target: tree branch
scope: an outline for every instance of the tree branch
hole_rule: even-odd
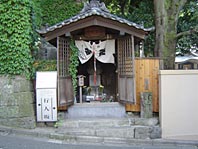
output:
[[[176,36],[177,39],[181,38],[183,36],[190,35],[197,32],[195,29],[191,29],[193,30],[190,30],[178,33]]]

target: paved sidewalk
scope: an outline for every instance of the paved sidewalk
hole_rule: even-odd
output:
[[[79,143],[102,144],[124,144],[131,145],[129,144],[136,145],[144,144],[153,145],[179,145],[189,145],[198,147],[198,138],[197,136],[193,136],[178,138],[158,139],[133,139],[113,138],[100,137],[86,136],[75,136],[67,135],[57,130],[60,128],[46,127],[38,127],[34,129],[30,129],[14,128],[4,126],[0,126],[0,133],[3,134],[12,134],[30,136],[40,138],[45,138],[57,140],[61,140],[65,142],[72,143]]]
[[[193,141],[198,142],[198,135],[185,135],[183,136],[176,136],[167,138],[167,139],[176,140],[190,141]]]

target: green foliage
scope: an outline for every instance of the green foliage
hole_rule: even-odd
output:
[[[127,19],[128,19],[138,24],[142,25],[146,28],[149,28],[154,26],[154,8],[153,1],[149,0],[141,0],[143,1],[136,3],[138,2],[133,1],[132,6],[131,4],[127,17],[126,15]],[[153,55],[154,48],[155,44],[155,32],[151,32],[147,37],[145,40],[144,46],[145,56],[152,57]]]
[[[72,77],[72,82],[74,89],[74,94],[76,94],[77,84],[77,72],[78,72],[77,68],[79,64],[78,57],[78,49],[75,45],[73,39],[70,43],[71,54],[70,59],[69,72]]]
[[[30,1],[28,0],[1,0],[0,3],[0,37],[0,74],[9,75],[24,75],[28,78],[30,78],[32,74],[32,60],[30,46],[31,48],[32,38],[32,31],[31,12],[31,8]]]
[[[36,72],[37,71],[56,71],[57,69],[57,61],[55,60],[37,60],[39,61],[35,61],[33,65],[33,66]]]
[[[123,1],[115,0],[104,0],[107,6],[107,7],[110,11],[112,13],[117,15],[128,19],[136,23],[141,25],[141,24],[145,26],[143,27],[153,27],[154,25],[154,5],[152,0],[140,0],[142,1],[136,0],[127,0]],[[124,10],[124,12],[121,11]],[[123,7],[125,8],[122,8]]]
[[[129,12],[130,14],[126,17],[129,19],[133,21],[138,24],[144,25],[145,28],[153,27],[154,25],[154,8],[153,1],[143,0],[137,5],[133,6],[133,5],[130,6],[130,10]]]
[[[42,13],[41,6],[41,2],[40,1],[42,0],[32,0],[32,12],[31,16],[32,14],[33,24],[35,29],[39,29],[37,28],[40,27],[42,23]]]
[[[140,0],[142,1],[136,0],[127,0],[123,2],[124,1],[112,0],[114,1],[105,0],[105,4],[106,3],[108,8],[111,12],[119,16],[123,17],[136,23],[142,25],[146,28],[153,27],[154,25],[154,8],[153,1],[151,0]],[[153,56],[153,54],[155,43],[155,33],[153,32],[149,34],[145,40],[144,48],[146,57],[147,56]],[[124,12],[121,11],[125,10],[124,11]]]
[[[178,33],[186,31],[191,30],[197,31],[197,32],[191,33],[193,34],[186,36],[181,37],[183,38],[178,39],[177,45],[177,49],[176,50],[183,53],[188,53],[189,51],[189,49],[197,49],[198,51],[198,34],[197,34],[198,30],[198,0],[192,1],[189,0],[181,11],[180,14],[178,22],[178,28],[177,26],[178,32]]]
[[[105,0],[105,3],[107,7],[110,12],[117,15],[121,15],[121,10],[119,5],[119,1],[115,0],[109,1],[110,0]]]
[[[149,28],[154,26],[154,7],[153,0],[140,0],[142,1],[136,0],[127,0],[123,1],[115,0],[109,1],[111,0],[104,0],[104,1],[107,5],[107,6],[111,13],[115,14],[119,16],[123,17],[136,23],[142,25],[146,28]],[[153,56],[153,54],[155,43],[155,32],[153,32],[149,34],[145,40],[144,48],[145,52],[145,55],[151,57]]]
[[[83,7],[82,3],[77,3],[76,1],[72,0],[40,0],[40,10],[41,14],[37,13],[37,16],[41,18],[42,21],[42,25],[45,26],[46,24],[51,25],[55,24],[66,19],[71,17],[78,13],[82,8]],[[37,18],[37,21],[38,26],[41,23],[38,23],[39,22]],[[33,0],[38,3],[39,0]]]
[[[35,53],[37,53],[39,49],[40,38],[36,30],[40,28],[38,27],[40,27],[42,22],[41,18],[41,14],[40,3],[39,1],[41,0],[32,0],[31,3],[32,7],[31,12],[32,26],[33,30],[32,37],[32,43],[31,47],[32,51],[32,55],[35,59],[36,58]]]

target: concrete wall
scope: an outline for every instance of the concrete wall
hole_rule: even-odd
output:
[[[36,123],[35,122],[35,112],[34,107],[35,103],[34,98],[32,83],[24,78],[19,76],[17,76],[13,78],[2,76],[0,76],[0,125],[4,125],[13,127],[30,128],[34,128]]]
[[[191,135],[198,135],[198,70],[164,70],[160,71],[160,78],[159,76],[160,82],[160,120],[162,131],[162,138],[175,137]]]

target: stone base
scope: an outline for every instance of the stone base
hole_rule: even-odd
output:
[[[113,102],[109,103],[90,103],[80,104],[76,104],[70,107],[69,106],[68,113],[66,115],[67,118],[90,118],[92,117],[97,118],[95,117],[102,118],[119,118],[126,117],[125,107],[117,102]]]

